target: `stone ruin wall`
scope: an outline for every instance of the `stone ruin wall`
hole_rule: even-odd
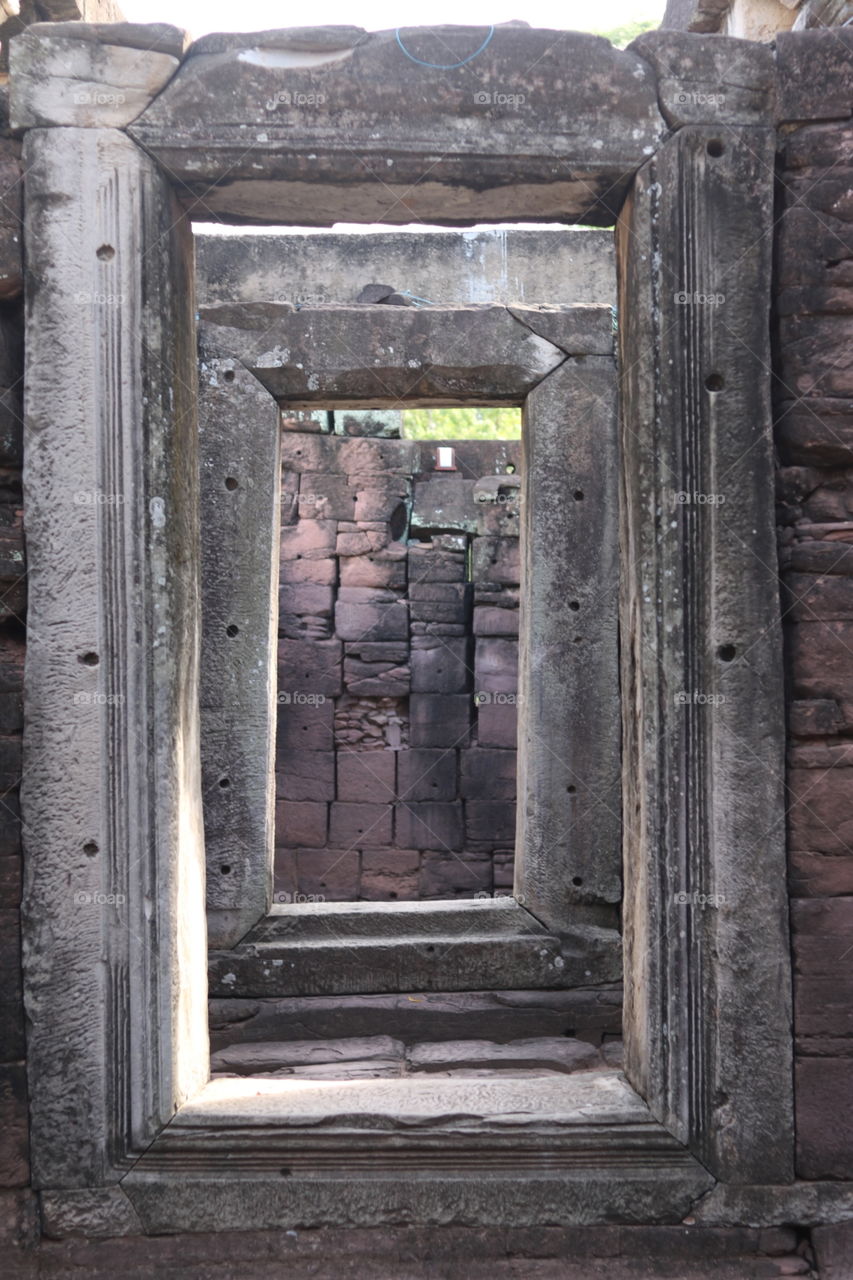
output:
[[[519,558],[517,542],[520,442],[452,441],[457,471],[436,472],[437,441],[401,440],[399,412],[300,412],[283,416],[282,517],[279,623],[276,850],[277,901],[444,898],[512,892],[515,834]],[[199,292],[202,305],[263,300],[313,305],[356,302],[365,286],[378,279],[433,304],[534,302],[612,304],[615,297],[614,245],[610,231],[496,230],[474,232],[227,236],[201,233],[197,239]]]
[[[282,902],[304,894],[315,900],[442,898],[511,891],[515,834],[519,563],[518,506],[519,442],[452,441],[457,471],[435,471],[435,442],[308,435],[298,430],[284,432],[278,685],[276,896]]]
[[[846,550],[853,539],[853,365],[850,354],[853,331],[853,213],[850,202],[853,142],[849,124],[822,120],[817,97],[803,105],[802,124],[783,138],[775,295],[780,562],[783,574],[789,711],[789,844],[796,1008],[796,1080],[799,1178],[853,1180],[853,1132],[849,1102],[853,1085],[853,994],[849,957],[853,936],[853,793],[849,747],[853,725],[853,563]],[[20,447],[22,282],[18,214],[19,144],[7,135],[0,142],[0,469],[0,940],[5,981],[0,992],[0,1124],[4,1133],[0,1163],[0,1233],[9,1244],[34,1244],[40,1234],[35,1199],[28,1190],[26,1055],[19,952],[21,857],[18,811],[26,593]],[[803,1233],[786,1226],[759,1231],[733,1225],[690,1232],[681,1227],[538,1229],[514,1240],[516,1256],[556,1259],[560,1275],[570,1277],[565,1250],[584,1267],[602,1262],[614,1276],[619,1258],[679,1258],[680,1276],[701,1275],[713,1250],[716,1276],[768,1275],[807,1272]],[[283,1257],[315,1266],[318,1255],[347,1249],[360,1267],[376,1265],[367,1233],[325,1231],[284,1245],[278,1233],[181,1237],[145,1242],[147,1265],[183,1270],[221,1264],[248,1275],[280,1267]],[[130,1275],[141,1243],[129,1237],[116,1241],[42,1242],[40,1275]],[[468,1240],[462,1228],[446,1230],[444,1246],[415,1231],[401,1244],[385,1239],[380,1260],[396,1257],[400,1272],[415,1258],[458,1259]],[[853,1231],[842,1221],[810,1230],[811,1242],[826,1280],[849,1277]],[[505,1255],[495,1233],[481,1232],[477,1254],[498,1275]],[[747,1252],[762,1259],[750,1271],[739,1261]],[[803,67],[804,97],[815,75]]]

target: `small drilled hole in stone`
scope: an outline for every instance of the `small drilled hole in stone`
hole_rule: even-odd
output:
[[[220,870],[223,875],[227,875],[231,873],[232,867],[228,864],[223,864],[220,868]]]
[[[576,636],[572,639],[574,643],[581,643],[582,641],[582,637],[580,636]]]
[[[573,785],[568,785],[566,789],[569,794],[574,794],[576,791],[576,787]]]
[[[585,496],[582,490],[579,489],[574,491],[573,497],[577,501],[583,500]]]
[[[94,841],[87,841],[83,846],[83,852],[89,857],[96,855],[99,851],[99,845]]]
[[[228,476],[225,480],[225,485],[226,489],[233,491],[237,489],[239,484],[238,480],[234,477]]]
[[[706,389],[712,392],[718,392],[722,390],[725,384],[723,376],[717,373],[711,373],[705,380],[705,385]]]
[[[104,244],[97,249],[96,254],[97,258],[101,261],[111,261],[115,256],[115,250],[112,245]]]
[[[85,653],[80,656],[79,661],[83,664],[89,666],[95,666],[99,664],[99,655],[96,653],[91,651]]]
[[[718,139],[712,139],[707,143],[706,150],[708,155],[714,158],[719,158],[725,153],[725,146],[722,140]]]
[[[230,787],[230,780],[228,777],[224,777],[219,780],[218,785],[224,789]]]
[[[726,644],[718,647],[718,655],[722,661],[729,662],[735,658],[736,654],[736,647],[731,644]]]
[[[574,876],[572,880],[573,885],[578,887],[583,884],[583,879],[578,876]]]
[[[223,375],[224,381],[230,383],[234,382],[236,375],[234,370],[226,370]]]
[[[569,608],[573,611],[579,611],[580,607],[580,603],[575,600],[569,602]]]
[[[239,634],[239,627],[234,624],[230,624],[226,629],[226,633],[229,637],[233,638]]]
[[[292,1176],[292,1170],[289,1168],[281,1168],[279,1172],[280,1172],[280,1176],[284,1177],[288,1177]]]

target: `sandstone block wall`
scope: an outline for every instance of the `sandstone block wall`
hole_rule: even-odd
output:
[[[518,512],[520,444],[508,441],[452,441],[456,470],[436,470],[437,442],[333,435],[299,429],[318,424],[288,419],[283,437],[283,513],[279,609],[276,855],[276,891],[279,902],[303,895],[318,900],[446,898],[511,890],[515,833],[519,562]],[[348,432],[375,429],[375,421],[346,415]]]
[[[794,957],[798,1162],[801,1177],[853,1177],[853,1118],[848,1107],[839,1109],[838,1098],[853,1095],[853,656],[853,203],[853,126],[827,123],[800,126],[785,138],[779,180],[780,217],[777,244],[775,412],[779,461],[779,530],[789,707],[788,813],[789,873]]]

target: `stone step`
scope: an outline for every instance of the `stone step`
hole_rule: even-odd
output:
[[[388,1036],[409,1044],[425,1041],[446,1041],[483,1038],[498,1043],[540,1036],[573,1036],[598,1043],[602,1035],[617,1036],[621,1034],[622,985],[616,983],[568,990],[526,990],[322,996],[250,999],[222,998],[210,1000],[211,1047],[215,1051],[237,1044],[312,1039],[345,1039],[360,1036]]]
[[[587,1042],[567,1037],[538,1037],[501,1044],[485,1040],[423,1042],[408,1046],[386,1035],[326,1040],[261,1042],[233,1045],[213,1053],[211,1064],[214,1075],[278,1077],[293,1076],[323,1080],[391,1077],[420,1073],[472,1076],[485,1076],[501,1073],[535,1075],[572,1072],[619,1065],[620,1054],[612,1041],[605,1052]]]

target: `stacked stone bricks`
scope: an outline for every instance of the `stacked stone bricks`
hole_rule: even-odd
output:
[[[283,433],[283,517],[279,627],[276,884],[279,901],[305,894],[323,900],[443,898],[511,890],[515,825],[518,629],[518,444],[507,442],[453,442],[455,470],[436,470],[437,445],[432,442],[319,434],[294,421]]]
[[[853,127],[828,122],[800,127],[785,138],[779,185],[781,211],[777,258],[775,419],[780,461],[780,535],[789,704],[788,843],[794,953],[798,1174],[811,1179],[853,1177],[853,1116],[838,1100],[853,1096],[853,677],[853,199]]]

